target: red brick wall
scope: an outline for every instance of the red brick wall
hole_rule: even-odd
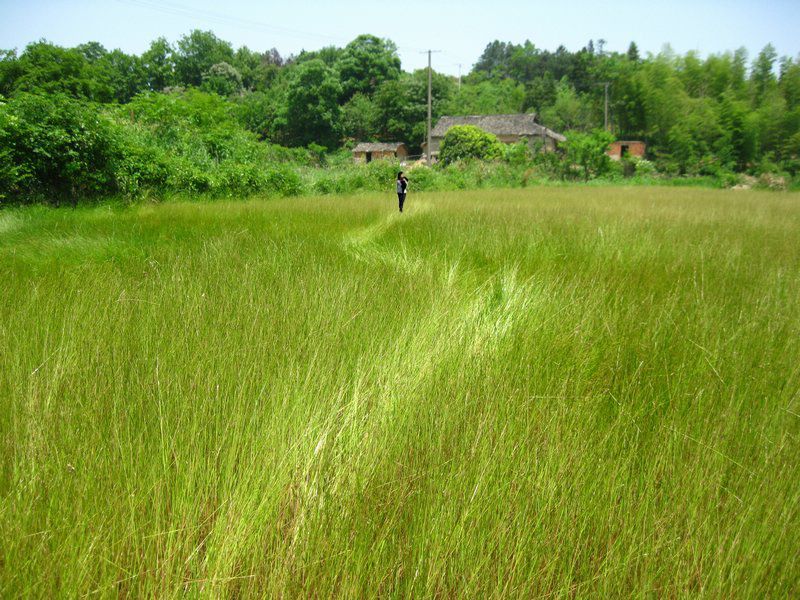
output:
[[[627,146],[627,156],[632,157],[638,157],[642,158],[645,156],[646,148],[646,144],[641,141],[615,141],[608,147],[607,154],[613,159],[618,160],[622,158],[623,146]]]

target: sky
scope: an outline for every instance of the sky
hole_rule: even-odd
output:
[[[351,0],[227,0],[223,2],[207,0],[0,0],[0,49],[23,48],[29,43],[43,38],[65,47],[96,40],[108,48],[140,54],[160,35],[173,42],[194,28],[212,30],[221,39],[262,52],[274,47],[284,56],[331,45],[343,46],[361,33],[370,33],[396,42],[404,69],[410,71],[427,66],[426,49],[439,51],[432,56],[434,70],[455,75],[468,72],[488,43],[496,39],[520,43],[528,39],[541,49],[555,50],[560,44],[575,52],[591,40],[605,39],[608,51],[625,51],[631,41],[635,41],[642,54],[659,52],[667,43],[679,54],[695,49],[703,56],[744,46],[753,58],[768,42],[775,46],[779,55],[797,57],[800,53],[800,0],[675,0],[671,1],[537,0],[404,0],[395,2]]]

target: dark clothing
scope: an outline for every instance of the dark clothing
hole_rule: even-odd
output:
[[[406,177],[402,177],[397,180],[396,185],[399,204],[399,211],[403,213],[403,207],[406,197],[408,184],[408,180]]]

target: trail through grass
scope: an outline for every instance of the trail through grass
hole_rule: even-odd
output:
[[[0,595],[5,597],[106,596],[522,597],[631,596],[791,597],[800,594],[800,514],[800,197],[792,194],[649,188],[627,189],[576,187],[415,195],[400,216],[391,197],[364,196],[51,210],[31,208],[0,212]]]

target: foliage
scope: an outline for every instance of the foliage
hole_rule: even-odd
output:
[[[43,41],[28,44],[25,50],[15,62],[13,72],[7,64],[7,79],[3,86],[8,89],[9,95],[19,92],[31,92],[35,91],[53,94],[65,94],[78,98],[101,100],[106,94],[101,82],[94,76],[91,65],[85,55],[78,48],[66,49]]]
[[[230,96],[241,92],[242,88],[242,76],[236,68],[226,62],[222,62],[211,66],[207,72],[203,74],[203,82],[201,86],[202,90],[215,93],[224,96]]]
[[[530,164],[533,158],[531,147],[527,140],[522,140],[516,143],[504,145],[504,159],[510,164],[518,166]]]
[[[0,104],[0,173],[0,196],[58,201],[109,194],[116,189],[115,166],[118,156],[118,149],[115,128],[108,117],[98,115],[96,107],[73,100],[62,94],[38,95],[19,92],[8,104]]]
[[[193,30],[178,41],[174,60],[176,73],[178,80],[185,85],[201,86],[203,79],[203,74],[208,72],[213,65],[225,62],[230,64],[234,62],[234,53],[230,43],[220,39],[210,31]]]
[[[443,114],[467,115],[490,114],[504,114],[521,112],[525,101],[525,89],[523,85],[510,79],[505,79],[498,82],[488,81],[480,81],[476,83],[463,85],[460,90],[456,91],[450,100],[446,100],[443,110]]]
[[[284,99],[282,95],[256,91],[243,94],[242,96],[236,98],[236,103],[234,107],[234,113],[241,124],[248,130],[258,135],[261,139],[268,140],[278,139],[285,128],[286,117],[284,107]]]
[[[633,157],[631,161],[634,166],[635,174],[641,176],[648,176],[656,174],[656,169],[654,163],[646,159],[638,157]]]
[[[8,98],[4,131],[11,136],[17,127],[37,127],[23,110],[22,120],[7,118],[37,95],[40,111],[59,122],[68,97],[74,128],[63,123],[66,139],[80,135],[82,121],[106,141],[107,157],[95,174],[89,173],[95,143],[74,143],[72,158],[75,185],[62,185],[59,196],[92,188],[92,176],[108,185],[86,193],[141,195],[141,189],[200,189],[216,193],[237,186],[236,171],[252,190],[266,184],[257,174],[266,156],[275,156],[277,143],[299,149],[280,158],[303,165],[331,163],[310,145],[334,151],[357,140],[403,141],[417,155],[426,136],[428,71],[402,72],[394,42],[368,35],[360,36],[342,48],[331,46],[285,58],[274,48],[265,52],[236,48],[209,31],[193,30],[173,44],[159,37],[139,57],[91,41],[68,49],[40,39],[21,50],[0,50],[0,96]],[[589,134],[603,123],[607,81],[610,128],[618,138],[646,141],[648,159],[659,175],[729,184],[737,180],[734,174],[777,174],[790,180],[800,174],[800,61],[779,56],[769,44],[750,62],[744,49],[701,57],[696,51],[680,56],[667,47],[657,55],[642,56],[633,43],[625,53],[607,52],[601,39],[573,52],[561,46],[554,51],[539,48],[529,41],[519,44],[496,41],[489,44],[471,72],[461,79],[432,72],[432,114],[434,122],[443,115],[537,112],[539,122],[556,131]],[[45,181],[39,155],[24,156],[19,148],[38,149],[23,145],[0,151],[2,185],[7,199],[28,200],[46,196],[52,184]],[[598,154],[596,164],[584,165],[559,155],[529,155],[520,147],[501,152],[510,166],[527,168],[538,177],[618,178]],[[49,109],[44,98],[55,97]],[[30,144],[45,143],[35,136]],[[160,112],[168,117],[159,124]]]
[[[298,169],[320,163],[319,150],[290,149],[257,141],[257,137],[242,127],[232,105],[218,95],[189,90],[170,94],[152,93],[140,95],[124,107],[109,112],[62,95],[18,94],[0,108],[0,193],[6,201],[42,200],[55,203],[120,194],[129,198],[172,191],[183,191],[224,195],[263,192],[279,195],[295,195],[305,189]]]
[[[580,168],[581,175],[586,182],[591,176],[602,176],[610,169],[610,159],[606,152],[610,144],[614,139],[613,135],[604,130],[595,130],[589,134],[575,131],[567,133],[564,147],[568,170],[574,165]]]
[[[393,42],[370,35],[360,35],[345,47],[336,61],[336,67],[341,77],[342,87],[342,100],[348,100],[358,92],[370,95],[375,92],[381,83],[398,79],[400,75],[400,60],[397,54],[397,48]]]
[[[563,131],[572,130],[587,131],[592,129],[592,116],[585,100],[581,98],[572,86],[565,79],[555,85],[554,99],[552,105],[545,107],[541,114],[541,122],[549,128],[555,131]]]
[[[374,102],[376,110],[376,121],[377,137],[384,141],[396,141],[409,140],[413,132],[413,126],[412,109],[408,99],[409,90],[407,84],[407,80],[392,80],[383,83],[374,95]]]
[[[165,38],[161,37],[151,43],[149,49],[142,54],[142,62],[144,70],[146,74],[146,89],[154,91],[160,91],[174,84],[176,80],[175,61],[173,48]]]
[[[378,107],[374,101],[369,97],[361,93],[357,93],[346,103],[342,107],[341,115],[342,133],[345,138],[360,141],[368,141],[372,140],[376,137],[377,125],[379,117]]]
[[[449,129],[441,142],[439,158],[445,164],[451,163],[455,161],[473,158],[483,160],[493,160],[502,157],[504,152],[502,143],[492,134],[486,132],[476,126],[468,125],[458,125]]]
[[[287,139],[291,145],[304,145],[315,143],[331,148],[336,147],[339,137],[340,110],[338,99],[342,90],[336,72],[319,59],[314,59],[300,64],[294,72],[288,88],[286,111],[286,121]]]

